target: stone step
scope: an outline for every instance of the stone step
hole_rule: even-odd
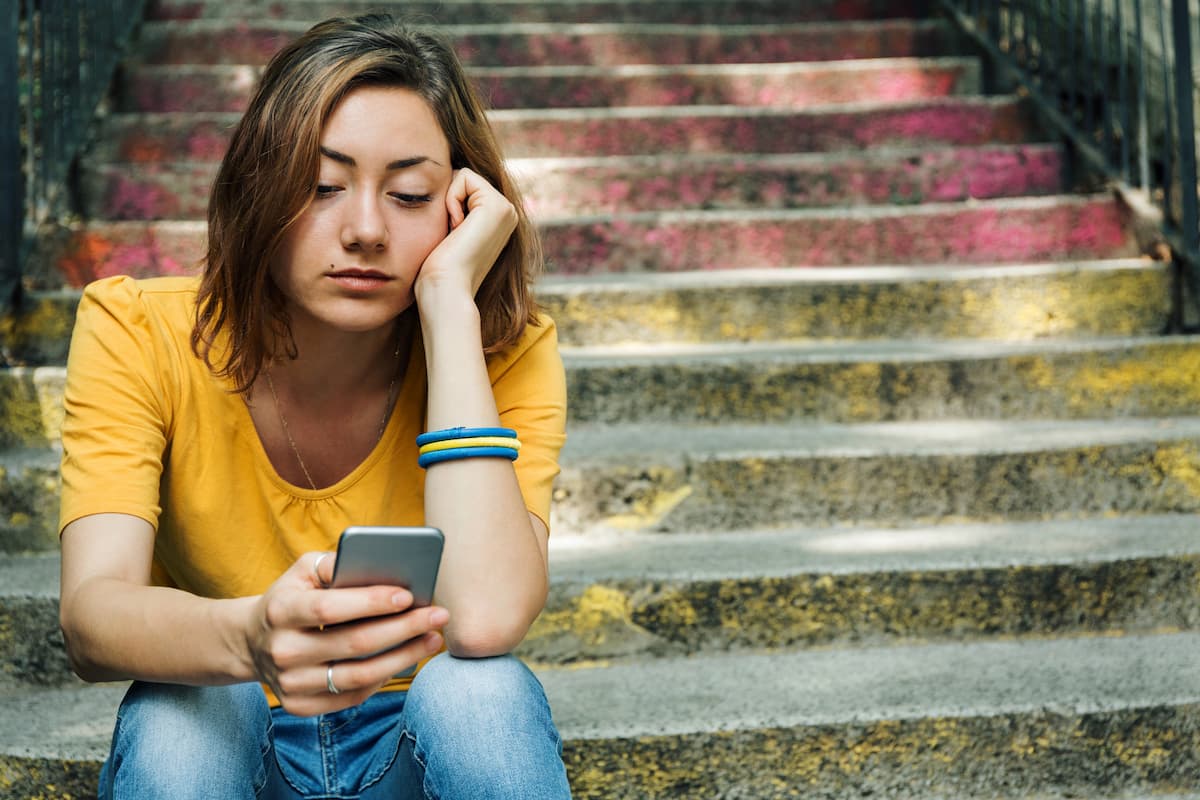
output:
[[[949,98],[897,104],[859,104],[805,110],[723,106],[608,109],[511,110],[490,112],[489,118],[509,158],[657,154],[741,154],[860,150],[878,146],[917,147],[1022,143],[1036,139],[1030,105],[1014,96]],[[230,112],[114,114],[106,118],[86,160],[97,162],[172,162],[219,161],[227,146],[229,133],[241,115]]]
[[[60,484],[59,469],[61,454],[57,447],[28,449],[0,449],[0,553],[53,551],[58,548],[58,520]]]
[[[688,535],[634,535],[551,538],[552,588],[546,608],[518,651],[528,662],[545,665],[754,649],[877,645],[919,641],[1194,630],[1200,627],[1200,533],[1190,515],[1138,518],[889,529],[805,529]],[[0,685],[64,685],[75,681],[66,662],[58,620],[59,557],[53,553],[0,558]]]
[[[591,274],[621,272],[670,272],[722,269],[971,263],[982,264],[1134,257],[1139,252],[1125,211],[1111,195],[1067,196],[809,210],[651,212],[538,220],[549,272],[564,274]],[[203,221],[98,221],[68,226],[42,240],[41,258],[30,261],[30,279],[50,287],[81,286],[97,278],[118,274],[141,276],[192,274],[203,255],[206,226]]]
[[[434,20],[443,25],[503,23],[663,23],[735,25],[911,17],[926,17],[932,4],[926,0],[806,0],[802,3],[786,0],[664,0],[408,0],[398,12],[416,19]],[[222,0],[150,0],[145,15],[151,20],[216,19],[279,19],[317,21],[333,15],[361,13],[380,9],[380,3],[373,0],[254,0],[232,5]]]
[[[1189,634],[959,644],[705,656],[539,673],[564,740],[564,754],[575,798],[716,796],[778,798],[818,793],[827,798],[910,797],[969,797],[1109,798],[1191,792],[1200,766],[1200,675],[1195,657],[1200,636]],[[91,798],[124,686],[118,685],[8,691],[0,704],[0,800],[34,797]]]
[[[664,212],[542,220],[540,228],[549,271],[564,274],[653,271],[657,272],[798,266],[926,265],[952,263],[986,263],[1128,257],[1139,254],[1121,207],[1110,197],[1099,195],[1008,199],[901,207],[883,206],[813,210]]]
[[[752,155],[638,156],[586,158],[511,159],[508,164],[523,190],[527,210],[537,216],[698,209],[722,210],[821,207],[883,203],[908,204],[1053,194],[1063,191],[1064,159],[1062,148],[1051,143],[930,149],[884,148],[857,153]],[[204,217],[217,166],[214,162],[165,163],[93,163],[81,166],[82,214],[91,219],[179,219]]]
[[[1005,266],[787,269],[544,277],[537,285],[537,299],[556,322],[563,346],[719,342],[807,341],[837,339],[968,339],[1025,340],[1049,336],[1071,339],[1098,336],[1149,336],[1166,331],[1169,320],[1170,265],[1145,259],[1110,260]],[[48,365],[64,363],[80,289],[28,293],[19,312],[0,321],[7,362],[13,365]]]
[[[849,423],[949,419],[1064,419],[1180,416],[1200,409],[1200,336],[997,343],[956,340],[800,343],[717,343],[563,348],[572,423],[632,423],[815,422]],[[61,436],[65,366],[0,369],[0,448],[49,446]]]
[[[936,524],[945,522],[1068,519],[1107,514],[1195,513],[1200,505],[1200,418],[1058,421],[955,420],[851,425],[820,424],[630,425],[577,425],[570,429],[555,492],[555,530],[564,534],[590,534],[607,530],[676,533],[799,526]]]
[[[569,65],[618,66],[636,64],[767,63],[801,61],[827,61],[867,58],[930,57],[957,53],[960,49],[950,27],[941,20],[890,19],[877,21],[714,25],[667,23],[620,24],[606,23],[567,24],[535,23],[459,25],[442,29],[467,67]],[[264,64],[277,50],[309,29],[310,21],[251,19],[234,22],[218,19],[143,23],[139,31],[134,57],[141,63],[172,64]]]
[[[487,106],[498,109],[649,107],[696,105],[806,109],[832,104],[871,102],[889,103],[980,93],[981,83],[979,60],[969,58],[930,58],[926,59],[878,59],[809,63],[690,65],[489,67],[472,68],[471,74]],[[248,65],[150,65],[127,68],[117,89],[119,110],[129,112],[243,111],[256,85],[260,68]]]
[[[832,342],[821,344],[726,344],[594,347],[564,350],[572,421],[615,425],[625,423],[823,422],[846,423],[952,419],[1064,419],[1179,416],[1193,414],[1200,405],[1200,337],[1153,338],[1022,343],[951,341]],[[48,407],[22,406],[23,417],[52,419],[61,402]],[[26,396],[33,395],[35,373],[19,372]]]
[[[860,424],[592,425],[571,425],[555,492],[554,527],[559,535],[591,535],[609,530],[671,533],[830,525],[901,525],[972,521],[1072,519],[1107,514],[1196,513],[1200,508],[1200,418],[1175,418],[1047,421],[957,420]],[[54,449],[0,451],[0,552],[43,551],[56,547],[59,455]]]
[[[997,266],[886,267],[754,270],[582,276],[547,276],[538,283],[538,299],[557,323],[560,342],[566,345],[605,345],[742,341],[749,342],[845,339],[965,339],[1022,340],[1050,336],[1066,338],[1112,335],[1156,335],[1168,329],[1170,265],[1145,259],[1112,260]],[[30,349],[53,356],[53,333],[70,323],[58,321],[73,313],[73,304],[59,312],[49,310],[50,301],[37,301],[21,328],[34,343],[40,325],[45,325],[47,344]]]

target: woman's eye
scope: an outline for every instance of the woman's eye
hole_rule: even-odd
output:
[[[316,188],[316,195],[318,198],[325,197],[329,197],[336,193],[339,189],[338,187],[330,185],[318,184]]]
[[[417,206],[425,204],[432,200],[432,194],[420,195],[397,193],[390,195],[403,205],[410,206]]]

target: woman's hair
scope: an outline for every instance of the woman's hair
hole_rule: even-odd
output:
[[[352,18],[336,18],[320,23],[273,56],[246,111],[236,127],[212,189],[208,210],[208,243],[191,340],[192,348],[217,375],[232,378],[238,391],[247,391],[268,359],[296,352],[283,299],[270,276],[270,266],[286,233],[312,202],[318,176],[320,135],[335,106],[352,90],[364,86],[402,87],[414,91],[428,103],[449,143],[452,169],[469,168],[487,180],[515,206],[519,218],[517,227],[476,294],[485,352],[495,353],[517,342],[527,324],[536,323],[536,309],[528,284],[543,262],[535,229],[524,212],[519,191],[508,172],[482,104],[452,48],[435,32],[402,24],[386,14],[369,14]],[[228,334],[216,364],[214,351],[220,333]]]

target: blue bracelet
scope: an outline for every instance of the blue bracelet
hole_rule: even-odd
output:
[[[478,457],[500,457],[515,461],[518,456],[518,451],[510,448],[496,447],[470,447],[429,452],[418,457],[418,465],[423,468],[442,462]]]
[[[454,439],[480,437],[494,437],[517,438],[516,431],[510,428],[490,427],[473,428],[465,427],[458,427],[423,433],[417,437],[416,442],[418,448],[426,444]]]

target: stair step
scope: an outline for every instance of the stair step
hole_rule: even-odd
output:
[[[960,339],[1025,340],[1049,336],[1072,339],[1096,336],[1142,336],[1162,333],[1169,323],[1170,265],[1145,259],[1090,261],[1011,266],[787,269],[544,277],[537,285],[537,299],[557,323],[560,343],[566,346],[708,342],[809,341],[835,339]],[[4,354],[10,364],[64,364],[80,289],[27,293],[20,312],[3,320]]]
[[[625,423],[822,422],[843,423],[949,419],[1063,419],[1192,415],[1200,405],[1200,337],[1149,338],[1066,342],[1002,343],[959,341],[834,342],[822,344],[724,344],[596,347],[564,350],[571,418],[574,423]]]
[[[558,534],[589,534],[610,530],[650,532],[697,532],[790,526],[926,524],[975,521],[1068,519],[1105,514],[1195,513],[1200,507],[1200,418],[1039,421],[965,420],[856,424],[597,425],[571,426],[555,491],[554,528]],[[0,523],[0,551],[47,550],[56,545],[58,494],[58,453],[48,450],[0,451],[0,505],[8,514]]]
[[[555,531],[581,534],[610,530],[650,532],[688,532],[788,526],[933,524],[945,522],[1065,519],[1104,514],[1194,513],[1200,508],[1200,418],[1020,421],[959,420],[848,425],[814,424],[690,426],[686,425],[581,425],[570,428],[555,494]]]
[[[514,159],[507,162],[522,188],[527,210],[533,215],[618,213],[643,211],[774,209],[893,203],[908,204],[1053,194],[1063,191],[1064,158],[1061,146],[1046,144],[929,149],[885,148],[858,153],[753,155],[634,156],[592,158]],[[215,162],[94,165],[82,166],[83,214],[100,219],[179,219],[205,216],[210,189],[218,168]]]
[[[731,25],[850,20],[927,16],[931,5],[927,0],[806,0],[801,4],[789,0],[674,0],[448,0],[410,0],[403,5],[403,16],[434,21],[442,25],[500,23],[674,23]],[[279,19],[317,21],[333,15],[359,13],[380,9],[376,0],[259,0],[232,5],[221,0],[152,0],[147,5],[146,17],[151,20],[208,19]]]
[[[619,66],[633,64],[763,63],[802,61],[828,61],[861,58],[931,57],[953,53],[958,46],[949,26],[940,20],[891,19],[879,21],[713,25],[666,23],[618,24],[573,24],[527,23],[453,26],[442,29],[467,67],[565,65]],[[311,27],[307,21],[249,19],[235,23],[220,19],[143,23],[134,55],[142,63],[171,64],[265,64],[271,55]]]
[[[950,98],[898,104],[859,104],[811,110],[735,107],[730,106],[609,109],[510,110],[490,112],[489,117],[508,157],[597,156],[635,154],[734,153],[739,154],[858,150],[880,146],[921,147],[939,144],[966,145],[1023,143],[1033,139],[1034,124],[1028,103],[1012,96]],[[219,161],[227,146],[229,133],[241,115],[230,112],[113,114],[103,122],[102,131],[87,158],[94,162]]]
[[[553,537],[551,547],[552,586],[548,605],[517,652],[526,660],[540,665],[716,652],[732,649],[879,645],[907,642],[1022,636],[1036,637],[1194,630],[1200,627],[1200,536],[1191,515],[1138,518],[889,529],[804,529],[707,534]],[[0,630],[0,684],[53,685],[74,682],[66,662],[58,620],[59,559],[57,553],[0,557]]]
[[[1189,791],[1178,781],[1200,770],[1200,683],[1196,658],[1200,635],[1180,634],[1048,641],[981,642],[870,649],[700,656],[595,668],[539,671],[565,743],[564,754],[575,798],[713,796],[778,798],[818,792],[824,797],[909,796],[917,786],[922,796],[994,796],[998,788],[1010,797],[1114,797]],[[6,692],[0,707],[0,767],[8,777],[0,791],[0,800],[40,796],[92,797],[99,765],[106,752],[123,685]]]
[[[579,274],[804,266],[924,265],[954,263],[986,263],[1133,257],[1139,253],[1124,211],[1111,196],[1097,195],[1005,199],[959,203],[930,203],[905,207],[880,206],[809,210],[655,212],[539,220],[539,227],[550,272]],[[115,273],[139,277],[192,274],[204,253],[205,225],[204,221],[97,221],[63,230],[64,245],[44,248],[42,262],[30,270],[48,282],[56,275],[75,287]]]
[[[616,274],[589,276],[547,276],[538,285],[538,299],[556,321],[560,340],[565,345],[602,345],[704,342],[851,339],[979,338],[1005,340],[1043,337],[1070,338],[1098,335],[1152,335],[1167,330],[1169,302],[1170,266],[1146,259],[1113,260],[998,266],[881,267]],[[31,321],[46,318],[47,329],[56,330],[53,314],[30,310]]]
[[[1100,195],[1007,199],[951,204],[929,203],[908,207],[867,207],[809,210],[650,213],[543,220],[540,226],[549,271],[563,273],[633,272],[804,266],[924,265],[953,262],[993,263],[1064,259],[1121,258],[1139,254],[1119,205],[1110,197]]]
[[[1200,409],[1200,336],[1029,342],[919,341],[688,344],[563,348],[572,423],[626,423],[821,422],[844,423],[947,419],[1059,419],[1179,416]],[[57,442],[61,434],[65,366],[0,369],[0,447],[38,447]]]
[[[55,448],[29,449],[0,449],[0,552],[46,551],[58,548],[59,472],[60,452]]]
[[[655,66],[476,67],[470,73],[487,105],[499,109],[519,109],[715,105],[804,109],[839,103],[896,102],[980,93],[981,82],[979,61],[971,58],[932,58],[924,59],[879,59],[805,63]],[[148,65],[127,69],[118,91],[121,110],[131,112],[243,111],[256,85],[261,68],[249,65]]]

